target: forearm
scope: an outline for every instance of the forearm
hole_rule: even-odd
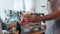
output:
[[[55,11],[54,13],[49,14],[45,16],[38,17],[37,20],[40,21],[38,20],[43,21],[55,19],[60,17],[60,10],[57,10],[59,11]]]

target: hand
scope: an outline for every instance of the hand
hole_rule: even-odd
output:
[[[35,22],[37,18],[37,16],[35,15],[34,14],[32,15],[32,14],[24,14],[24,15],[23,14],[21,19],[27,23],[31,22],[32,23],[32,22]],[[23,18],[23,19],[22,18]]]
[[[11,27],[16,27],[17,23],[16,25],[16,22],[12,22],[14,23],[10,23],[8,26],[9,29],[13,28]]]

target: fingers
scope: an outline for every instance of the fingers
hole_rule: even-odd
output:
[[[34,22],[34,21],[36,17],[35,18],[36,14],[35,16],[32,12],[32,15],[31,13],[29,14],[25,14],[21,16],[21,21],[26,23],[23,24],[25,24],[29,23]]]
[[[35,16],[33,15],[28,16],[24,17],[24,21],[30,23],[28,22],[33,22],[35,20]]]

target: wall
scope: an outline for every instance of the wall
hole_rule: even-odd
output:
[[[0,0],[0,9],[12,9],[13,7],[14,0]]]
[[[6,18],[4,18],[5,16],[4,10],[8,10],[11,9],[12,11],[13,7],[14,0],[0,0],[0,15],[3,20]]]
[[[14,0],[14,10],[26,11],[30,11],[30,9],[31,9],[33,4],[33,0]]]
[[[34,0],[34,3],[36,11],[34,12],[38,13],[48,13],[47,8],[47,0]],[[41,7],[44,6],[46,7]],[[39,12],[37,12],[37,11],[38,11]]]

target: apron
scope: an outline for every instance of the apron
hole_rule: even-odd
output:
[[[54,34],[60,34],[60,18],[55,21],[56,28],[54,32]]]
[[[55,21],[56,29],[54,30],[54,34],[60,34],[60,18]],[[60,10],[60,0],[57,0],[57,3],[56,8]]]

